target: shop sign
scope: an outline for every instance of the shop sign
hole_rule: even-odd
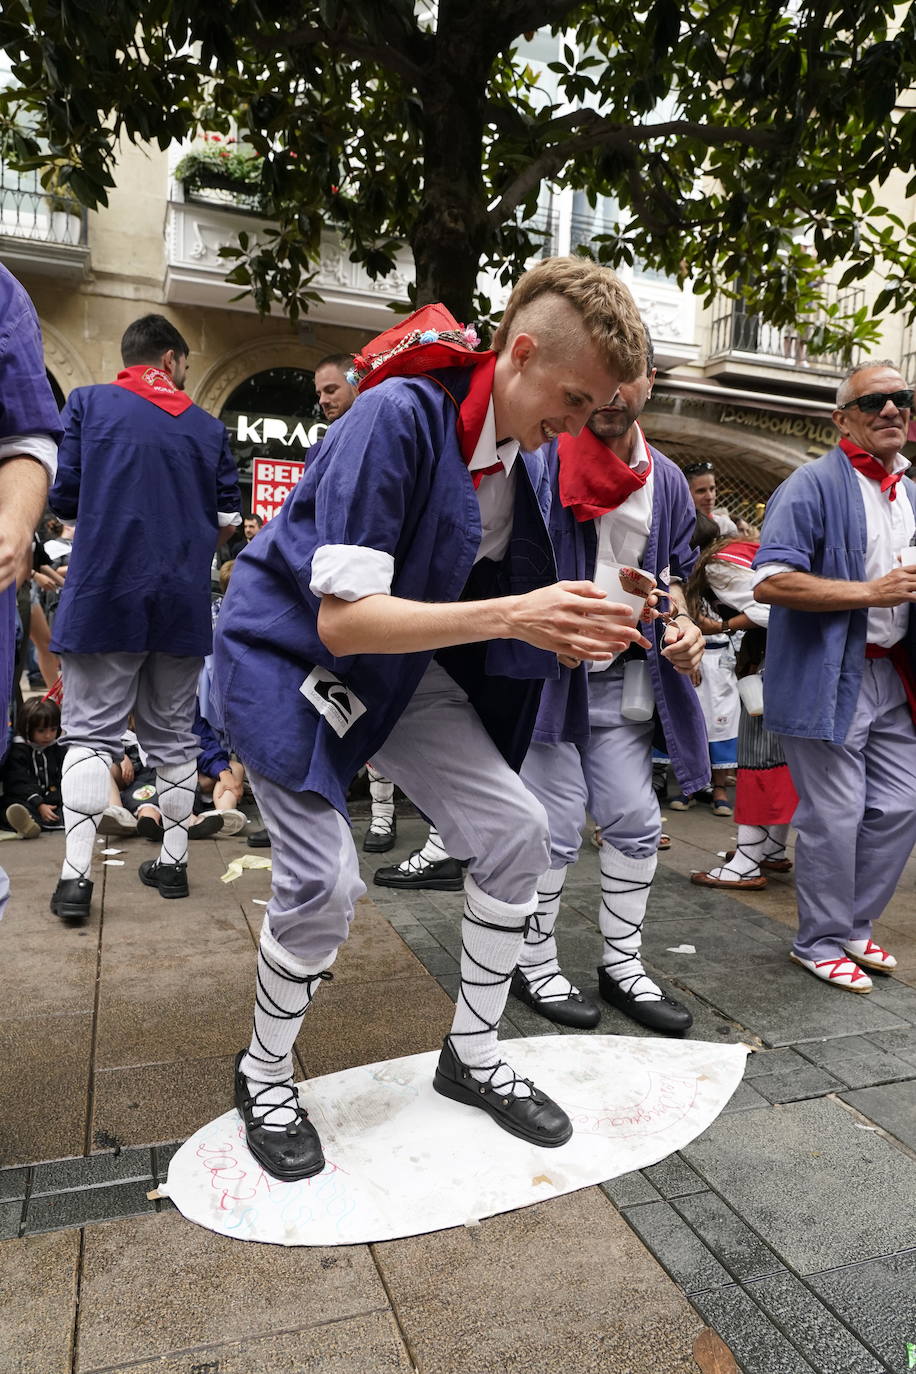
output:
[[[287,447],[297,446],[306,449],[319,441],[327,427],[326,422],[319,420],[306,423],[299,421],[291,425],[281,418],[271,416],[251,417],[239,413],[236,424],[236,438],[239,443],[252,443],[263,444],[273,440]]]
[[[257,457],[252,462],[252,509],[268,521],[276,514],[293,488],[301,478],[306,464],[300,460],[278,461],[269,458]]]

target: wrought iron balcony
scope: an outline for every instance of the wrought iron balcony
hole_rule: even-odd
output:
[[[0,161],[0,259],[16,270],[82,277],[87,269],[89,256],[86,213],[75,200],[48,192],[41,186],[37,172],[16,173]]]
[[[758,315],[748,313],[742,303],[721,297],[714,308],[709,359],[730,359],[737,362],[741,354],[745,362],[804,369],[835,375],[845,370],[848,361],[840,352],[815,354],[809,352],[808,342],[819,321],[817,316],[802,318],[794,325],[787,327],[768,324]],[[841,292],[830,286],[827,293],[827,304],[837,303],[842,314],[851,313],[864,305],[864,291],[858,287]]]

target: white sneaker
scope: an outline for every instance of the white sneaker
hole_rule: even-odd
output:
[[[137,834],[137,819],[122,805],[107,807],[103,812],[98,825],[98,835],[113,837],[127,837]]]
[[[790,960],[802,966],[820,980],[855,993],[868,994],[873,988],[873,982],[853,960],[843,957],[818,961],[808,960],[796,955],[793,950],[789,956]]]
[[[235,808],[216,812],[222,819],[223,823],[221,836],[231,836],[240,833],[248,823],[248,819],[243,812]]]
[[[893,972],[897,966],[897,959],[870,939],[866,940],[844,942],[843,948],[860,966],[875,971],[887,973]]]

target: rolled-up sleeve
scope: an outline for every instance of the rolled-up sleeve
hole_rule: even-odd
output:
[[[320,546],[313,557],[310,589],[315,596],[332,595],[347,601],[355,601],[374,594],[390,594],[394,570],[394,558],[384,551],[361,546],[337,544]]]

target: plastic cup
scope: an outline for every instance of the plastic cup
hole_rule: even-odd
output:
[[[606,592],[609,601],[626,604],[633,609],[637,621],[648,618],[649,612],[648,600],[657,585],[651,574],[631,567],[608,564],[599,562],[596,567],[594,578],[595,584]]]

